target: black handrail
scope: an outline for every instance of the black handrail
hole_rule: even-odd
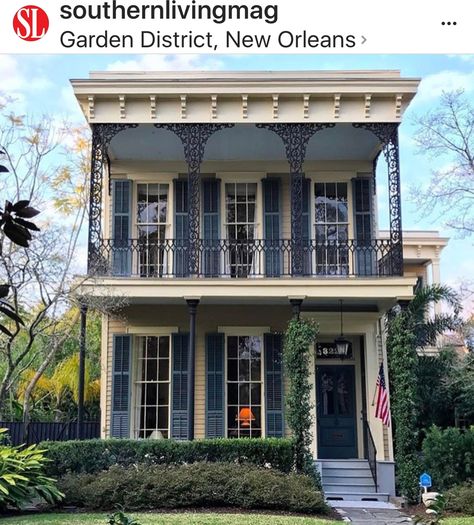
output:
[[[365,442],[365,459],[367,459],[371,471],[375,486],[376,491],[378,487],[377,482],[377,460],[376,462],[377,455],[377,451],[373,437],[371,431],[370,426],[367,421],[364,421],[364,427],[366,439]]]
[[[107,239],[101,241],[98,252],[94,254],[90,275],[130,276],[159,278],[196,276],[208,278],[217,277],[243,278],[262,277],[345,277],[349,276],[370,277],[381,277],[401,275],[401,268],[396,268],[392,242],[387,239],[364,241],[353,240],[337,241],[308,240],[297,245],[291,240],[264,240],[260,239],[244,240],[221,239],[211,240],[198,239],[191,246],[188,240],[171,239],[149,242],[143,239],[117,240]]]

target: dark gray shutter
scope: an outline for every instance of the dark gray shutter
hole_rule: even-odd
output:
[[[312,262],[311,233],[311,215],[310,211],[311,193],[311,180],[304,178],[303,181],[303,194],[302,217],[302,228],[303,250],[303,275],[311,275]]]
[[[129,434],[130,420],[129,416],[130,408],[130,379],[131,357],[131,336],[127,335],[114,335],[113,340],[113,361],[112,366],[113,370],[112,381],[112,393],[111,424],[110,435],[114,438],[128,438]]]
[[[203,205],[203,266],[202,270],[205,277],[219,277],[219,264],[220,258],[219,245],[220,223],[220,180],[216,179],[206,179],[202,181]]]
[[[224,334],[206,334],[206,438],[219,438],[225,436],[224,421]]]
[[[372,241],[373,239],[373,205],[372,182],[370,178],[357,178],[353,180],[354,219],[355,240],[356,242],[355,250],[356,256],[355,262],[356,266],[355,270],[357,275],[368,276],[375,274],[376,255]]]
[[[113,180],[113,221],[112,225],[113,247],[113,275],[124,276],[130,275],[131,271],[131,252],[130,248],[131,244],[131,205],[132,185],[131,181],[125,180]]]
[[[188,334],[173,334],[172,337],[172,388],[171,417],[171,438],[178,440],[184,440],[188,439],[188,414],[187,393],[188,385],[187,381],[188,377],[188,362],[189,340]]]
[[[188,231],[188,185],[187,180],[182,179],[174,180],[174,212],[175,216],[174,225],[174,274],[178,277],[187,277],[189,268],[188,261],[189,232]]]
[[[265,390],[266,396],[265,400],[266,406],[266,437],[284,437],[284,418],[283,413],[284,403],[283,399],[284,395],[282,354],[283,344],[283,338],[281,334],[266,333],[264,337],[265,361]]]
[[[275,178],[267,178],[262,181],[263,186],[264,218],[265,259],[265,275],[269,277],[279,277],[281,273],[280,226],[281,219],[280,210],[281,206],[280,199],[280,180]]]

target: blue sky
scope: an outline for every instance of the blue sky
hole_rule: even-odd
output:
[[[35,56],[15,55],[0,55],[0,76],[2,83],[0,89],[3,93],[15,96],[22,111],[64,116],[78,120],[82,118],[69,85],[69,78],[85,78],[91,70],[206,70],[213,69],[242,70],[349,69],[400,69],[404,76],[422,78],[419,93],[406,114],[400,131],[402,180],[403,224],[405,229],[439,229],[443,235],[451,236],[451,241],[442,256],[442,280],[455,286],[462,279],[472,279],[474,275],[474,238],[461,240],[454,238],[454,233],[444,229],[442,217],[421,218],[409,198],[409,187],[426,183],[436,165],[428,158],[417,153],[412,141],[415,127],[411,121],[414,114],[422,114],[436,106],[442,91],[463,88],[474,103],[474,55],[233,55],[78,55],[74,56],[48,55]],[[378,183],[381,227],[386,226],[388,217],[385,178],[380,173]]]

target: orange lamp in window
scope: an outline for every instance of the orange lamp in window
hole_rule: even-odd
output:
[[[240,422],[242,427],[250,427],[250,423],[256,419],[253,413],[249,407],[245,407],[241,408],[236,420]]]

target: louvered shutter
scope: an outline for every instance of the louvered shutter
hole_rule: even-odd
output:
[[[172,363],[172,392],[171,415],[171,438],[178,440],[184,440],[188,439],[188,406],[187,402],[188,382],[188,364],[189,338],[188,334],[173,334],[172,339],[173,365]]]
[[[356,247],[355,271],[357,275],[368,276],[375,274],[376,256],[372,241],[373,224],[372,189],[372,181],[368,178],[355,178],[353,181],[354,219],[354,224]]]
[[[111,420],[111,426],[110,435],[114,438],[128,438],[129,434],[130,420],[129,416],[130,408],[130,379],[131,357],[131,336],[127,335],[114,335],[113,342],[113,356],[112,397]]]
[[[189,236],[189,231],[188,226],[189,222],[188,215],[188,185],[187,180],[182,179],[178,179],[174,181],[174,208],[175,212],[174,229],[174,274],[178,277],[187,277],[189,269],[188,258]]]
[[[215,277],[219,276],[219,268],[220,254],[219,250],[220,202],[220,180],[214,179],[206,179],[202,181],[203,197],[203,266],[202,270],[205,277]]]
[[[303,250],[303,275],[311,275],[312,259],[313,255],[311,247],[311,215],[310,211],[311,191],[311,183],[310,179],[303,178],[303,192],[302,196],[303,200],[302,211],[302,228]]]
[[[120,276],[128,276],[131,272],[131,252],[130,248],[131,244],[131,205],[132,185],[131,181],[125,180],[113,180],[113,221],[112,225],[113,247],[113,275]]]
[[[282,335],[278,334],[266,333],[264,337],[265,361],[265,391],[266,395],[265,399],[266,411],[266,437],[284,437],[284,409],[282,350],[283,342]]]
[[[262,180],[263,188],[264,214],[265,255],[265,275],[268,277],[279,277],[281,272],[280,230],[280,223],[281,219],[280,212],[281,207],[280,200],[280,183],[279,179],[266,178]]]
[[[219,438],[225,436],[224,421],[224,334],[206,334],[206,438]]]

